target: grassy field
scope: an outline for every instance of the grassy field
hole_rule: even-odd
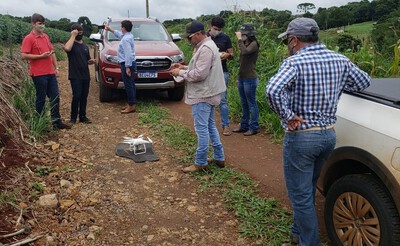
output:
[[[363,41],[368,40],[368,39],[373,28],[373,26],[375,22],[372,21],[350,25],[344,27],[344,29],[333,28],[325,31],[321,31],[319,35],[321,41],[325,43],[329,43],[331,39],[335,38],[339,35],[338,30],[344,30],[344,34],[349,34],[356,38],[360,39]]]

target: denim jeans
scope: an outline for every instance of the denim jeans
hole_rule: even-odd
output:
[[[229,108],[227,98],[227,90],[221,93],[221,99],[219,107],[220,111],[222,127],[225,127],[230,125],[229,116]],[[227,89],[228,88],[229,74],[228,72],[224,72],[224,78]]]
[[[194,125],[195,131],[197,135],[198,145],[196,150],[195,159],[195,165],[201,166],[207,165],[207,159],[210,140],[213,150],[213,159],[221,161],[225,159],[223,148],[218,131],[216,127],[215,120],[215,106],[209,104],[204,102],[200,102],[192,105],[192,112],[194,120]]]
[[[59,108],[60,101],[59,94],[58,82],[55,74],[47,74],[49,75],[35,76],[31,76],[35,87],[36,93],[36,101],[35,105],[36,107],[36,111],[40,114],[44,114],[45,108],[46,96],[49,97],[50,103],[51,117],[54,124],[60,123],[61,119]]]
[[[286,133],[284,137],[283,153],[283,157],[285,180],[289,198],[291,202],[293,210],[293,215],[292,236],[300,238],[300,246],[318,246],[320,243],[318,232],[318,221],[315,209],[315,201],[316,185],[322,166],[334,149],[336,142],[336,135],[334,129],[326,129],[326,130]]]
[[[132,105],[136,104],[136,89],[134,79],[135,65],[130,66],[131,76],[129,76],[126,74],[126,70],[125,63],[122,63],[120,64],[122,77],[124,84],[125,90],[127,94],[127,100],[129,105]]]
[[[238,86],[241,103],[242,109],[242,117],[241,121],[240,128],[246,131],[250,130],[254,131],[259,130],[259,125],[258,121],[259,113],[258,106],[256,100],[256,93],[258,82],[258,78],[239,78],[238,82]]]
[[[79,113],[79,119],[82,119],[86,117],[87,99],[89,92],[90,84],[90,80],[74,79],[70,80],[72,91],[71,113],[70,119],[72,120],[76,120]]]

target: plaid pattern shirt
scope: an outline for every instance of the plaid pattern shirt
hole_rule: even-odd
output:
[[[297,115],[301,117],[306,121],[297,130],[303,130],[318,126],[323,127],[331,125],[336,122],[336,112],[338,102],[343,90],[350,91],[360,91],[366,88],[370,85],[370,78],[368,74],[363,71],[354,64],[346,57],[337,53],[327,49],[325,45],[321,43],[316,43],[304,47],[293,55],[284,60],[278,72],[270,79],[266,88],[267,100],[272,110],[280,116],[282,127],[288,131],[287,122]]]

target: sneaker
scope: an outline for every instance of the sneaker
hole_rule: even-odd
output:
[[[244,136],[249,136],[257,134],[261,131],[257,129],[258,130],[249,130],[243,133]]]
[[[195,165],[191,165],[191,166],[183,168],[182,171],[185,173],[190,173],[198,171],[207,169],[209,167],[206,165],[201,166]]]
[[[87,124],[91,124],[92,122],[90,119],[85,116],[85,117],[80,118],[80,122],[83,123]]]
[[[232,130],[232,132],[237,133],[242,133],[248,131],[246,130],[241,128],[240,124],[239,126],[238,126]]]
[[[288,242],[281,245],[283,246],[299,246],[299,238],[295,237],[292,237],[292,238],[291,242]]]
[[[54,127],[56,129],[71,129],[71,125],[63,123],[64,122],[60,121],[56,123],[55,122]]]
[[[229,127],[230,126],[227,126],[223,127],[222,135],[223,134],[225,136],[229,136],[233,133],[232,132]]]
[[[76,124],[77,120],[76,122],[76,119],[70,119],[69,122],[69,124]]]
[[[134,104],[132,105],[128,105],[125,109],[121,111],[121,114],[125,114],[132,113],[136,111],[136,105]]]
[[[215,160],[212,158],[208,158],[207,160],[208,164],[214,164],[218,166],[220,168],[224,168],[225,166],[225,161],[221,160]]]

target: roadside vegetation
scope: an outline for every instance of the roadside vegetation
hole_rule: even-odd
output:
[[[265,88],[270,78],[276,73],[279,68],[281,61],[288,56],[286,47],[277,38],[277,33],[283,32],[264,28],[262,20],[264,17],[255,13],[247,14],[240,13],[230,15],[225,18],[227,23],[223,31],[231,37],[235,52],[234,60],[228,61],[229,76],[228,96],[230,111],[230,115],[236,122],[240,121],[241,113],[240,99],[236,85],[238,70],[238,48],[235,33],[242,24],[248,22],[255,24],[258,34],[256,36],[260,44],[260,51],[257,63],[257,70],[259,78],[259,83],[256,97],[260,113],[259,121],[261,126],[265,128],[268,133],[272,134],[276,141],[282,140],[283,132],[278,117],[272,112],[267,104],[265,93]],[[345,55],[372,77],[399,77],[398,64],[399,56],[398,49],[396,44],[392,44],[391,50],[394,51],[389,55],[385,55],[375,48],[370,38],[370,34],[374,27],[373,22],[368,22],[347,26],[346,25],[345,32],[337,32],[336,28],[320,31],[320,40],[326,44],[328,48],[339,52]],[[190,60],[193,48],[185,39],[177,43],[185,54],[185,58],[187,62]],[[171,32],[183,33],[185,29],[184,23],[171,29]],[[212,19],[202,20],[206,25]]]
[[[282,244],[285,240],[289,240],[288,235],[291,222],[291,213],[288,209],[281,206],[275,198],[262,198],[257,195],[257,183],[251,180],[249,176],[227,167],[222,169],[217,167],[212,166],[206,171],[197,173],[193,175],[200,182],[199,192],[208,192],[212,190],[217,190],[222,191],[227,208],[235,213],[240,222],[239,231],[245,237],[249,237],[258,239],[260,244],[273,246]],[[139,104],[139,114],[139,122],[155,131],[156,134],[163,136],[168,144],[177,150],[181,152],[182,159],[177,160],[183,163],[193,163],[197,140],[192,131],[171,117],[167,109],[158,107],[156,102],[147,102]]]

